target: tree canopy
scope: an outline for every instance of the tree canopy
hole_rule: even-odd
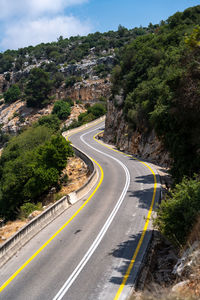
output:
[[[25,92],[25,97],[27,104],[27,106],[32,107],[42,107],[49,103],[49,97],[52,87],[52,82],[50,81],[49,74],[40,68],[33,68],[31,71],[28,82],[26,85]]]
[[[121,61],[119,65],[115,67],[112,77],[113,87],[112,86],[113,100],[116,106],[120,105],[124,112],[124,116],[128,123],[130,132],[134,130],[141,132],[155,130],[169,152],[173,161],[172,173],[174,177],[178,181],[182,179],[184,175],[192,176],[194,172],[199,172],[200,166],[200,112],[199,97],[200,71],[199,66],[200,62],[199,39],[199,27],[195,27],[200,23],[200,6],[187,9],[182,13],[177,13],[161,24],[154,33],[147,34],[137,38],[131,44],[127,45],[125,50],[121,56]],[[118,104],[115,100],[115,95],[123,93],[123,102]]]
[[[57,185],[62,170],[66,165],[68,156],[74,155],[72,149],[69,143],[59,134],[54,133],[55,131],[44,125],[30,128],[19,135],[13,138],[9,141],[7,146],[3,151],[0,161],[0,217],[8,219],[12,219],[16,217],[19,212],[19,207],[27,202],[33,203],[38,201],[39,197],[48,191],[53,186]]]
[[[4,99],[6,103],[11,103],[16,101],[17,99],[18,101],[21,95],[21,92],[19,86],[17,84],[13,84],[4,94]]]

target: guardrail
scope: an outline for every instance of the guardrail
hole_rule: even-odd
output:
[[[76,191],[65,196],[49,207],[39,215],[33,219],[23,227],[19,231],[6,241],[0,246],[0,267],[6,263],[14,254],[32,238],[40,231],[61,214],[65,211],[68,207],[76,202],[86,195],[89,191],[95,184],[98,177],[98,173],[91,159],[87,155],[77,148],[73,146],[74,151],[76,155],[82,159],[86,164],[91,174],[88,179],[86,183],[80,188]],[[90,123],[64,133],[63,134],[66,138],[66,135],[75,133],[88,127],[93,126],[99,122],[104,120],[104,117],[102,117]]]

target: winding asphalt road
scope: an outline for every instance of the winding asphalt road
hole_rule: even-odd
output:
[[[87,203],[88,195],[66,211],[39,233],[2,267],[0,273],[0,287],[8,280],[9,284],[3,288],[0,294],[0,299],[8,300],[26,300],[39,299],[43,300],[56,299],[80,300],[98,299],[102,300],[117,299],[125,299],[130,294],[151,236],[151,222],[150,217],[152,209],[159,198],[160,192],[159,178],[155,169],[145,163],[106,147],[92,137],[104,128],[104,122],[101,123],[71,136],[72,143],[95,160],[99,174],[98,189]],[[36,252],[61,227],[80,209],[78,213],[42,251]],[[19,269],[18,276],[11,277]],[[29,258],[35,254],[34,259],[29,262]],[[26,262],[26,266],[20,269]]]

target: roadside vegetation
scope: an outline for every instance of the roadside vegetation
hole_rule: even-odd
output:
[[[112,100],[119,109],[123,109],[124,115],[129,127],[129,132],[147,133],[154,130],[170,154],[173,162],[171,173],[176,185],[167,198],[160,206],[155,224],[158,229],[169,239],[179,246],[183,246],[200,212],[200,183],[199,179],[200,167],[200,88],[200,47],[200,5],[187,9],[183,12],[178,12],[161,23],[152,33],[141,36],[125,47],[120,62],[114,69],[112,75]],[[123,95],[123,101],[118,104],[115,95]]]
[[[10,139],[7,145],[4,149],[0,161],[0,217],[5,220],[14,219],[20,214],[20,207],[28,209],[37,203],[41,197],[44,195],[53,187],[59,188],[59,179],[62,171],[66,166],[68,157],[73,155],[73,151],[70,145],[57,130],[60,121],[53,115],[48,117],[44,117],[36,124],[23,132],[17,136]]]
[[[75,128],[81,126],[98,118],[106,114],[106,103],[97,103],[93,105],[88,107],[86,112],[80,114],[78,118],[78,120],[73,120],[71,124],[67,127],[65,127],[61,130],[63,131]]]

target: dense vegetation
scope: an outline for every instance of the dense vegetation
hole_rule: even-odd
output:
[[[42,107],[49,103],[49,97],[51,90],[52,86],[52,82],[50,81],[49,74],[43,70],[39,68],[33,68],[30,73],[30,74],[25,90],[25,97],[27,104],[27,106],[32,107],[37,107],[41,108]]]
[[[199,178],[193,179],[188,179],[184,178],[181,183],[177,184],[171,193],[171,195],[166,200],[162,202],[158,211],[158,216],[154,221],[154,225],[160,229],[161,233],[165,235],[171,241],[178,246],[182,246],[186,241],[189,234],[193,226],[197,221],[199,216],[200,210],[200,182]]]
[[[89,106],[86,112],[80,114],[77,121],[74,119],[71,124],[66,129],[64,126],[63,131],[75,128],[92,121],[104,115],[105,115],[106,111],[106,107],[105,103],[97,103],[92,106]]]
[[[60,120],[64,120],[67,119],[70,114],[71,110],[70,104],[68,102],[61,100],[57,101],[56,101],[53,108],[52,114],[56,115]]]
[[[66,165],[68,156],[72,156],[73,152],[69,144],[61,135],[55,132],[58,122],[59,122],[55,116],[44,117],[35,125],[9,141],[2,154],[0,161],[0,217],[8,219],[13,219],[18,215],[20,206],[28,202],[33,204],[38,201],[41,196],[48,191],[53,186],[57,186],[61,172]]]
[[[96,33],[81,37],[80,36],[67,38],[60,37],[57,42],[47,43],[43,43],[36,46],[35,47],[31,46],[23,48],[16,50],[8,50],[3,53],[0,53],[0,73],[8,72],[14,70],[16,71],[21,70],[28,64],[36,64],[40,60],[44,60],[46,59],[51,61],[51,64],[43,64],[47,68],[46,72],[57,70],[57,65],[62,64],[68,64],[72,63],[79,62],[86,56],[91,53],[91,48],[93,53],[97,56],[101,56],[103,51],[107,51],[110,49],[118,49],[124,46],[124,44],[129,42],[137,37],[153,30],[155,26],[152,25],[147,28],[136,28],[129,30],[124,27],[119,25],[118,31],[111,31],[104,33],[96,32]]]
[[[20,98],[21,94],[21,92],[19,86],[15,84],[14,84],[4,93],[4,97],[5,103],[10,103],[14,102]]]
[[[177,181],[181,180],[184,175],[192,176],[194,172],[199,172],[200,166],[200,107],[199,102],[200,92],[199,88],[200,80],[200,54],[199,47],[194,45],[191,41],[191,34],[194,41],[195,37],[193,31],[196,25],[200,23],[200,6],[185,10],[183,13],[178,12],[160,25],[154,33],[148,34],[140,37],[127,46],[122,56],[120,65],[116,66],[113,73],[113,97],[123,89],[124,102],[122,104],[125,117],[129,124],[130,131],[137,130],[141,132],[149,130],[155,129],[158,136],[162,139],[174,162],[172,170],[172,174]]]
[[[116,107],[123,109],[124,117],[128,123],[130,136],[133,131],[137,131],[143,134],[155,130],[170,154],[173,162],[171,172],[177,185],[167,200],[161,204],[155,224],[170,240],[179,245],[184,243],[190,231],[200,212],[200,178],[192,179],[194,173],[199,174],[200,168],[200,57],[200,19],[200,6],[186,9],[183,13],[178,12],[172,16],[165,22],[161,22],[154,32],[139,37],[126,47],[121,56],[120,64],[114,68],[112,78],[112,99]],[[123,101],[118,101],[115,95],[123,95]]]

